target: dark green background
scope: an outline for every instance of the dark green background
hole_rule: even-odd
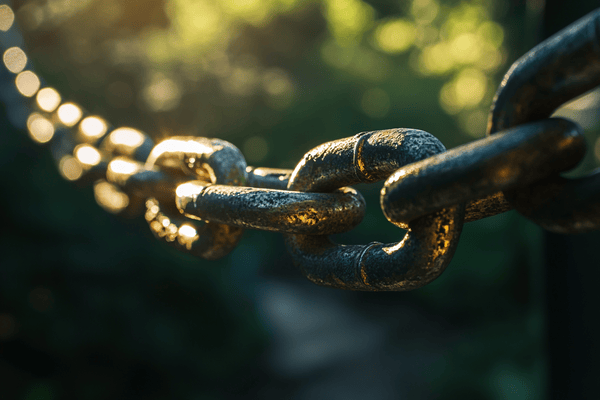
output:
[[[238,249],[217,263],[194,259],[154,240],[143,220],[121,220],[106,213],[96,205],[90,188],[79,188],[61,179],[48,150],[32,143],[24,131],[14,128],[1,113],[0,157],[2,233],[0,244],[0,315],[10,315],[15,327],[0,326],[0,347],[0,397],[8,399],[194,399],[279,398],[542,399],[549,395],[548,364],[545,329],[544,250],[541,230],[514,212],[466,225],[454,260],[440,279],[423,289],[406,293],[353,293],[318,287],[306,282],[292,264],[280,236],[269,232],[247,231]],[[342,75],[314,73],[312,62],[304,60],[294,67],[298,73],[316,77],[309,99],[284,112],[269,129],[272,155],[265,164],[292,168],[301,155],[317,144],[367,130],[405,126],[428,130],[450,147],[466,141],[455,124],[437,105],[437,92],[444,81],[435,79],[416,81],[400,75],[391,83],[412,95],[382,120],[373,120],[358,112],[354,94],[360,84]],[[365,221],[354,231],[337,239],[350,243],[399,240],[400,232],[385,221],[378,208],[379,185],[359,186],[369,205]],[[536,28],[526,24],[526,3],[513,1],[502,22],[506,28],[509,64],[536,42]],[[224,134],[238,146],[244,138],[266,128],[253,120]],[[92,109],[95,103],[82,97],[76,99]],[[294,349],[305,364],[293,361]],[[46,77],[60,87],[62,78]],[[257,103],[255,111],[258,115],[265,106]]]

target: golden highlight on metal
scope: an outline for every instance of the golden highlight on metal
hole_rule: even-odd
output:
[[[31,109],[24,113],[27,131],[35,143],[48,143],[63,178],[78,184],[93,183],[96,202],[108,211],[123,216],[144,216],[154,236],[176,248],[205,259],[217,259],[233,251],[246,228],[283,232],[292,260],[306,277],[317,284],[353,290],[378,291],[417,289],[437,278],[451,262],[465,221],[471,221],[514,208],[548,230],[565,233],[577,233],[600,228],[600,172],[570,181],[557,174],[574,166],[585,153],[581,127],[567,120],[549,118],[556,107],[600,84],[600,8],[534,48],[514,64],[504,78],[494,100],[488,126],[489,137],[448,151],[431,133],[412,129],[394,129],[360,133],[355,136],[322,144],[306,153],[293,170],[247,166],[243,153],[231,143],[218,139],[186,136],[172,137],[156,145],[147,135],[134,128],[122,127],[111,131],[111,125],[99,116],[86,116],[81,107],[71,102],[61,104],[61,96],[54,88],[42,88],[39,76],[27,69],[28,57],[17,43],[5,47],[0,65],[11,73],[9,84],[30,102]],[[364,218],[365,200],[351,185],[385,180],[380,199],[383,212],[390,222],[407,230],[400,242],[388,244],[373,242],[362,245],[334,244],[327,235],[350,230]],[[488,86],[484,75],[473,69],[464,71],[442,88],[441,101],[447,111],[458,112],[480,101]],[[383,52],[403,52],[414,39],[411,26],[389,21],[376,30],[376,43]],[[373,118],[384,115],[369,104],[375,97],[390,102],[386,92],[375,88],[364,95],[362,107]],[[0,4],[0,31],[10,31],[15,17],[10,7]],[[268,149],[259,136],[245,140],[246,147],[261,147],[249,159],[260,160]],[[425,62],[429,71],[442,71],[446,62],[430,53]],[[394,43],[392,39],[395,32],[407,33],[403,44]],[[451,54],[458,60],[469,60],[473,53]],[[462,35],[458,39],[468,45],[469,37]]]

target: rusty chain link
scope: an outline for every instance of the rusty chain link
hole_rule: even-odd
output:
[[[320,145],[306,153],[293,171],[247,166],[243,154],[232,144],[222,140],[196,137],[173,137],[156,144],[147,136],[134,128],[112,128],[103,118],[91,115],[74,103],[63,102],[57,91],[44,85],[27,64],[18,71],[1,71],[15,78],[2,95],[10,107],[23,107],[25,117],[14,125],[25,127],[36,142],[48,144],[64,178],[82,185],[93,183],[96,201],[110,212],[127,217],[143,214],[155,236],[179,249],[205,259],[216,259],[225,256],[237,245],[246,227],[284,233],[288,250],[304,275],[317,284],[355,290],[407,290],[421,287],[439,276],[451,261],[464,223],[515,209],[544,228],[555,232],[574,233],[600,229],[600,169],[578,179],[560,178],[559,173],[573,168],[586,154],[582,129],[572,121],[549,117],[560,105],[600,85],[600,8],[529,51],[511,66],[496,94],[489,119],[487,137],[448,151],[432,134],[414,129],[394,129],[364,133]],[[339,245],[330,241],[326,235],[352,230],[363,218],[366,205],[360,193],[348,186],[385,180],[381,195],[381,207],[388,221],[408,231],[402,240],[393,244]],[[11,20],[0,40],[5,51],[21,36]],[[3,16],[14,16],[8,5],[1,5]]]

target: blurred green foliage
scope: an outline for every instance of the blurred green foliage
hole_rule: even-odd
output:
[[[28,53],[40,75],[63,95],[115,124],[140,128],[156,139],[187,134],[224,138],[240,147],[251,163],[292,169],[304,153],[318,144],[369,130],[408,126],[432,132],[449,148],[484,135],[486,117],[497,82],[507,65],[537,42],[535,30],[541,16],[540,2],[420,0],[401,2],[350,0],[237,0],[56,1],[14,1],[28,47]],[[264,357],[274,339],[255,304],[260,285],[277,278],[291,283],[300,280],[278,235],[264,232],[247,232],[238,249],[219,263],[195,260],[153,240],[144,221],[120,221],[96,207],[91,190],[74,187],[61,179],[47,150],[36,147],[23,132],[12,130],[3,115],[0,167],[5,196],[0,197],[6,221],[0,246],[0,364],[3,386],[10,399],[186,398],[193,399],[302,397],[296,395],[315,375],[288,380],[282,389]],[[456,399],[542,399],[545,391],[541,265],[540,229],[511,213],[466,225],[455,258],[442,277],[423,289],[408,293],[334,293],[367,321],[386,328],[389,350],[419,343],[436,355],[419,380],[424,387],[411,389],[417,398]],[[365,220],[356,230],[335,239],[346,242],[397,241],[402,233],[386,221],[377,206],[380,186],[359,185],[369,205]],[[434,322],[428,331],[414,334],[421,341],[403,341],[411,327],[404,323],[400,306],[411,307]],[[389,370],[390,376],[400,376],[403,360],[397,359],[398,370]],[[398,387],[416,386],[399,378]],[[332,290],[314,287],[315,294]]]

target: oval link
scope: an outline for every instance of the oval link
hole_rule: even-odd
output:
[[[387,245],[375,242],[365,245],[340,245],[332,243],[325,235],[286,235],[287,247],[293,259],[306,277],[317,284],[352,290],[382,291],[387,290],[409,290],[423,286],[439,276],[451,260],[457,245],[464,219],[464,203],[420,218],[410,223],[408,232],[401,242]],[[404,165],[424,159],[445,150],[444,146],[433,136],[423,131],[404,129],[360,133],[353,137],[326,143],[308,152],[296,167],[288,185],[288,189],[312,192],[330,192],[342,186],[385,179],[396,170]]]
[[[488,134],[493,134],[501,130],[532,121],[547,118],[558,107],[568,101],[600,85],[600,8],[591,13],[535,47],[514,63],[505,76],[496,94],[488,125]],[[581,178],[567,179],[556,176],[526,189],[527,197],[524,190],[506,191],[504,194],[508,200],[520,213],[548,230],[560,233],[577,233],[600,229],[600,205],[597,200],[600,196],[599,169]]]
[[[246,164],[244,157],[238,149],[230,143],[219,139],[212,139],[197,137],[173,137],[158,144],[151,152],[146,162],[145,169],[152,170],[155,166],[159,166],[165,171],[171,175],[181,179],[190,174],[204,182],[228,185],[242,185],[247,181]],[[168,242],[192,254],[207,259],[216,259],[225,256],[237,245],[243,233],[242,228],[205,221],[188,221],[188,225],[193,227],[198,237],[193,246],[183,245],[177,240],[170,240],[174,234],[172,225],[168,224],[171,230],[168,234],[162,235],[163,231],[157,228],[156,219],[147,219],[154,233]],[[189,186],[181,185],[175,190],[184,197]],[[157,208],[161,209],[161,205],[156,198],[152,200],[152,209]],[[172,193],[169,206],[175,206],[175,193]],[[170,217],[161,210],[159,214],[176,221],[177,217]]]
[[[177,188],[177,207],[186,216],[235,226],[280,232],[310,234],[317,235],[347,232],[360,223],[364,216],[365,202],[363,198],[354,188],[344,188],[332,193],[308,193],[304,192],[218,185],[208,185],[203,181],[185,183]]]
[[[382,191],[381,202],[382,209],[387,218],[403,227],[411,220],[449,206],[490,195],[500,191],[525,185],[555,173],[570,169],[581,161],[585,153],[585,143],[580,127],[572,122],[561,119],[549,119],[511,129],[500,135],[485,138],[450,150],[421,161],[400,168],[388,178]]]

